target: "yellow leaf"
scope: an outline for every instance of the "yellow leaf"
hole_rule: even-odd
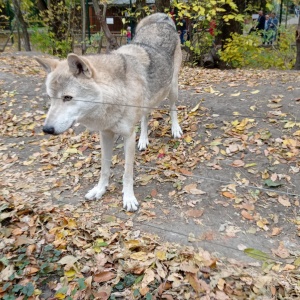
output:
[[[64,274],[68,279],[68,281],[72,281],[75,277],[76,275],[76,271],[73,269],[72,269],[65,271]]]
[[[284,128],[293,128],[296,124],[296,122],[288,121],[284,126]]]
[[[64,152],[66,153],[70,153],[74,154],[78,153],[78,150],[75,148],[69,148]]]
[[[259,90],[255,90],[250,93],[252,94],[256,94],[260,92]]]
[[[191,143],[193,139],[192,138],[192,137],[188,135],[188,137],[187,135],[184,139],[187,143]]]
[[[236,93],[230,95],[235,97],[237,96],[240,96],[240,92]]]
[[[237,120],[235,120],[230,123],[235,127],[239,124],[239,121]]]
[[[215,91],[210,85],[210,93],[216,93],[218,91]]]
[[[33,124],[28,125],[27,129],[32,130],[33,130],[36,125],[36,123],[31,123]]]
[[[55,296],[57,299],[62,300],[60,299],[65,299],[66,295],[62,293],[56,293]]]
[[[67,223],[68,228],[76,228],[77,226],[77,224],[75,220],[73,219],[68,219],[68,225]]]
[[[285,139],[283,142],[284,145],[292,147],[296,147],[297,145],[297,141],[292,139]]]
[[[249,119],[247,118],[246,118],[242,120],[239,125],[236,126],[236,129],[240,131],[242,131],[246,128],[245,127],[248,123]]]
[[[257,224],[257,226],[265,230],[268,230],[268,227],[266,226],[269,222],[265,219],[261,219],[259,220],[258,220],[256,224]]]
[[[200,101],[191,111],[192,112],[196,112],[198,110],[201,103]]]
[[[225,150],[221,149],[220,152],[222,155],[226,156],[227,154]]]
[[[153,123],[153,125],[155,128],[159,127],[159,123],[156,119]]]
[[[292,134],[295,136],[300,136],[300,130],[298,130]]]
[[[130,255],[130,258],[133,259],[141,261],[146,261],[148,258],[147,253],[142,251],[141,251],[134,253]]]
[[[74,167],[80,169],[82,167],[83,163],[84,162],[80,162],[80,161],[76,163],[75,162]]]
[[[155,253],[156,257],[160,260],[166,260],[166,252],[164,251],[158,251]]]
[[[125,241],[125,247],[130,250],[134,249],[141,246],[141,243],[137,240],[127,240],[129,241]]]
[[[248,163],[250,164],[246,164],[245,167],[246,168],[252,167],[257,165],[257,163]]]

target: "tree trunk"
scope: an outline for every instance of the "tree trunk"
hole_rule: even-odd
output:
[[[86,52],[86,20],[86,9],[85,0],[81,0],[82,17],[82,54],[85,54]]]
[[[103,41],[103,28],[101,26],[100,32],[100,34],[99,41],[97,54],[98,53],[100,54],[102,49]],[[105,3],[107,2],[103,3],[103,10],[102,14],[103,18],[105,18],[107,9],[107,3]],[[106,51],[109,52],[108,48],[109,44],[107,44],[107,48]]]
[[[46,2],[42,0],[37,0],[36,4],[39,11],[43,11],[47,10],[47,2]]]
[[[107,50],[107,52],[118,49],[119,47],[119,46],[116,39],[112,34],[109,29],[106,23],[105,16],[104,17],[101,13],[101,9],[100,8],[97,0],[93,0],[93,4],[95,12],[96,15],[100,23],[101,28],[102,28],[107,40],[108,45]]]
[[[66,34],[67,32],[67,28],[66,24],[67,16],[65,11],[63,8],[65,5],[65,0],[53,0],[49,1],[50,5],[48,11],[47,10],[49,21],[50,19],[49,25],[50,29],[53,34],[56,41],[62,41],[66,40],[67,36]],[[62,50],[58,48],[59,49],[55,48],[53,50],[53,54],[56,55],[60,55],[62,54]],[[60,2],[62,2],[62,5],[59,5]]]
[[[299,14],[298,21],[298,25],[296,31],[296,48],[297,52],[296,56],[296,60],[294,68],[296,70],[300,70],[300,16]]]
[[[232,8],[228,5],[227,4],[222,7],[226,10],[220,14],[220,20],[217,29],[218,34],[215,38],[215,45],[221,47],[221,49],[223,49],[225,44],[226,39],[230,38],[232,33],[235,33],[242,34],[242,24],[239,22],[231,19],[226,23],[222,18],[223,15],[227,15],[231,13],[232,12]],[[242,13],[244,9],[244,4],[243,0],[236,0],[235,2],[238,8],[238,12]],[[222,62],[224,61],[219,61],[219,66],[222,70],[222,68],[226,68],[226,63]]]
[[[170,7],[170,0],[155,0],[155,4],[157,12],[165,12],[165,8],[169,9]]]
[[[23,34],[25,51],[31,51],[29,35],[27,29],[27,24],[24,19],[21,11],[20,6],[19,0],[13,0],[13,4],[15,12],[15,16],[17,20],[18,24],[20,24],[22,31]]]

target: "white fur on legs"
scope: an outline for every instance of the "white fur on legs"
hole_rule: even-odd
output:
[[[179,138],[182,136],[182,132],[183,133],[181,128],[178,122],[176,108],[175,104],[174,106],[174,110],[171,111],[172,130],[172,134],[174,138]]]
[[[178,119],[176,107],[175,103],[177,102],[178,98],[178,76],[175,76],[173,79],[172,86],[169,95],[170,107],[170,111],[172,126],[172,134],[174,138],[179,138],[181,137],[183,133],[181,128],[178,122]]]
[[[100,199],[103,195],[104,194],[109,183],[110,169],[112,155],[114,138],[114,134],[111,132],[100,132],[101,144],[102,153],[101,160],[101,173],[99,183],[84,196],[88,200]]]
[[[138,203],[133,190],[133,168],[135,153],[135,139],[136,135],[134,131],[129,137],[124,138],[125,164],[125,169],[123,179],[123,207],[128,211],[134,211],[138,209]]]
[[[138,149],[141,151],[146,149],[149,143],[148,136],[148,115],[146,114],[142,116],[141,123],[141,132],[138,144]]]

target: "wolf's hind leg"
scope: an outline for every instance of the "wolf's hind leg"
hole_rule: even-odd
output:
[[[138,149],[141,151],[146,149],[149,143],[148,136],[148,114],[144,114],[142,117],[141,122],[141,132],[138,144]]]
[[[130,136],[124,138],[125,161],[125,169],[123,177],[123,207],[128,211],[134,211],[138,209],[138,203],[133,190],[133,169],[135,154],[135,139],[136,135],[134,131],[133,132]]]
[[[170,102],[170,111],[172,126],[172,134],[174,138],[179,138],[181,137],[183,132],[178,122],[178,118],[177,113],[176,104],[175,104],[178,99],[178,85],[176,80],[176,84],[174,80],[174,82],[172,85],[171,90],[168,97]]]
[[[111,132],[100,132],[101,144],[102,153],[101,158],[101,172],[100,179],[97,185],[86,194],[85,197],[88,200],[100,199],[106,191],[106,189],[109,183],[110,170],[113,147],[114,139],[114,134]]]

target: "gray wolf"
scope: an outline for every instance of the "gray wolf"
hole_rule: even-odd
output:
[[[79,122],[91,130],[100,131],[101,147],[102,151],[100,180],[96,186],[85,195],[87,200],[100,199],[105,192],[109,182],[111,160],[115,135],[120,135],[124,137],[125,168],[123,179],[123,207],[129,211],[135,211],[139,206],[133,190],[133,168],[135,153],[135,126],[141,119],[141,132],[138,144],[138,149],[143,150],[148,146],[148,116],[150,108],[157,107],[163,99],[168,98],[170,102],[170,110],[172,126],[172,133],[175,138],[181,137],[182,131],[178,123],[175,103],[178,97],[178,75],[182,59],[180,42],[173,20],[164,14],[158,13],[149,16],[141,20],[136,29],[136,34],[131,44],[123,46],[109,54],[89,56],[79,56],[75,54],[69,54],[66,60],[35,58],[47,70],[46,89],[51,100],[51,104],[43,128],[44,133],[57,135],[67,130],[75,123]]]

